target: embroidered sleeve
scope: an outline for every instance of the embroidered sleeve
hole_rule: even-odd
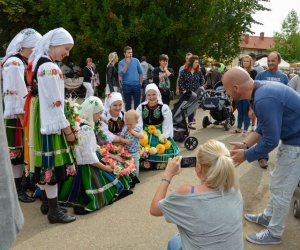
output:
[[[80,130],[78,134],[78,145],[75,146],[75,151],[76,161],[78,165],[91,164],[93,164],[99,162],[99,160],[96,154],[96,152],[99,148],[99,147],[96,142],[96,138],[93,129],[89,126],[85,125],[80,128]]]
[[[162,130],[163,134],[166,138],[173,137],[173,128],[172,113],[170,109],[167,105],[164,104],[162,107],[162,114],[164,118],[163,123]]]
[[[48,62],[41,65],[38,70],[37,74],[39,94],[40,109],[41,123],[41,134],[49,134],[60,133],[61,129],[62,129],[70,125],[66,118],[64,112],[64,85],[63,76],[58,66],[50,62]]]
[[[24,109],[25,97],[28,93],[25,82],[24,77],[24,73],[25,67],[23,62],[19,58],[15,57],[12,57],[7,59],[7,60],[3,66],[3,91],[5,108],[4,111],[4,118],[15,118],[17,114],[24,114]]]

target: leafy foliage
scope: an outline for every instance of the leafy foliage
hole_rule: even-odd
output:
[[[104,0],[100,1],[88,0],[25,0],[21,1],[13,0],[0,0],[0,25],[3,35],[0,40],[2,44],[6,43],[20,30],[26,26],[35,28],[42,33],[57,27],[64,27],[74,36],[75,45],[68,60],[84,65],[86,57],[92,57],[100,70],[102,82],[105,78],[105,67],[109,52],[116,51],[119,55],[123,54],[122,49],[127,45],[133,47],[134,56],[139,57],[145,54],[151,64],[158,65],[158,56],[162,53],[168,54],[170,58],[170,65],[176,69],[181,65],[185,54],[189,51],[200,56],[206,55],[217,60],[227,61],[233,59],[239,52],[240,36],[246,32],[250,32],[251,24],[256,22],[251,15],[260,10],[267,10],[261,3],[269,0],[216,0],[212,1],[202,0],[171,0],[167,1],[155,0]]]
[[[300,22],[296,11],[295,10],[291,10],[291,11],[283,22],[282,24],[282,28],[281,32],[276,32],[274,36],[275,45],[272,49],[280,52],[283,58],[289,62],[296,62],[300,61],[300,35],[299,26]]]

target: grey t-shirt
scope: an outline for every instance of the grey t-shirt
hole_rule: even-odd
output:
[[[226,249],[235,250],[243,250],[243,231],[242,224],[243,200],[240,191],[233,191],[223,193],[219,192],[193,193],[184,195],[175,193],[170,194],[167,198],[160,201],[159,206],[167,222],[176,224],[178,228],[181,237],[183,249],[192,250],[197,250],[201,249],[210,250],[222,250]]]
[[[289,81],[288,86],[289,86],[299,93],[300,95],[300,76],[297,75],[295,76]]]

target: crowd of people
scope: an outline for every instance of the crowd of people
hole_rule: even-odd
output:
[[[10,227],[5,231],[7,236],[0,243],[5,247],[10,246],[24,222],[18,201],[29,203],[36,201],[27,191],[26,182],[34,182],[35,194],[40,193],[42,214],[47,214],[49,223],[71,223],[77,219],[63,207],[72,206],[75,214],[84,215],[96,211],[133,193],[135,185],[139,183],[140,168],[165,169],[162,180],[151,203],[150,213],[155,216],[164,216],[166,220],[178,226],[179,234],[170,240],[168,249],[198,249],[202,248],[243,249],[242,217],[243,209],[243,199],[238,186],[235,164],[257,160],[262,168],[268,168],[268,155],[281,141],[277,163],[271,177],[271,196],[267,208],[260,214],[245,214],[245,220],[265,226],[267,229],[255,234],[247,235],[247,240],[256,244],[280,244],[284,228],[284,223],[292,196],[300,178],[299,166],[300,144],[300,116],[299,75],[290,80],[278,68],[281,58],[279,52],[271,52],[268,57],[268,69],[262,70],[255,62],[255,54],[242,57],[242,65],[227,71],[223,63],[215,63],[213,68],[206,72],[198,56],[187,52],[184,65],[180,68],[176,84],[176,94],[181,95],[189,91],[196,92],[202,85],[211,88],[221,80],[227,93],[235,103],[238,111],[238,123],[234,133],[243,133],[245,137],[244,143],[234,142],[230,151],[220,141],[210,140],[199,146],[195,171],[200,183],[196,185],[189,184],[181,186],[166,198],[168,187],[173,177],[181,172],[181,158],[179,148],[173,138],[174,131],[171,111],[169,106],[172,98],[171,82],[175,77],[174,70],[168,66],[169,58],[165,53],[159,56],[159,67],[154,67],[143,57],[141,62],[132,56],[132,47],[124,47],[124,57],[120,62],[116,52],[111,52],[108,57],[104,103],[94,95],[95,82],[100,81],[91,58],[87,58],[83,74],[83,85],[87,89],[85,99],[80,105],[73,99],[65,99],[64,77],[58,63],[68,56],[74,44],[71,34],[63,28],[54,29],[41,36],[35,29],[28,28],[19,32],[10,43],[2,63],[4,112],[0,111],[1,118],[0,143],[5,150],[1,152],[0,164],[6,165],[0,179],[4,194],[0,207],[12,215],[5,218]],[[195,129],[195,112],[187,117],[188,129]],[[251,122],[254,132],[249,135],[248,130]],[[17,197],[11,183],[14,178]],[[275,112],[269,113],[269,107],[273,107]],[[13,205],[7,211],[6,203]],[[4,214],[0,210],[1,220]]]

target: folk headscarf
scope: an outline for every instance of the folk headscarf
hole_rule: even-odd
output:
[[[109,112],[110,110],[110,108],[112,104],[113,103],[117,101],[121,101],[123,104],[123,99],[121,93],[117,92],[113,92],[111,93],[106,97],[105,102],[105,110]]]
[[[31,28],[26,28],[19,32],[11,41],[7,48],[5,58],[4,56],[3,62],[6,61],[7,58],[18,53],[22,48],[34,48],[38,42],[42,37],[40,33],[35,30]]]
[[[103,112],[104,108],[102,101],[97,97],[93,96],[89,96],[80,106],[81,108],[79,111],[79,117],[82,119],[86,120],[90,125],[94,126],[93,115],[99,112]]]
[[[161,104],[163,104],[161,94],[156,84],[155,83],[149,84],[146,86],[145,93],[146,95],[149,90],[154,90],[157,94],[158,103]],[[148,102],[147,97],[146,100],[143,104],[147,104]]]
[[[50,31],[45,34],[39,41],[29,59],[30,62],[32,62],[32,71],[34,71],[37,63],[40,58],[45,55],[48,56],[50,46],[58,46],[68,44],[74,44],[74,41],[71,35],[68,31],[63,28],[57,28],[55,29]]]

